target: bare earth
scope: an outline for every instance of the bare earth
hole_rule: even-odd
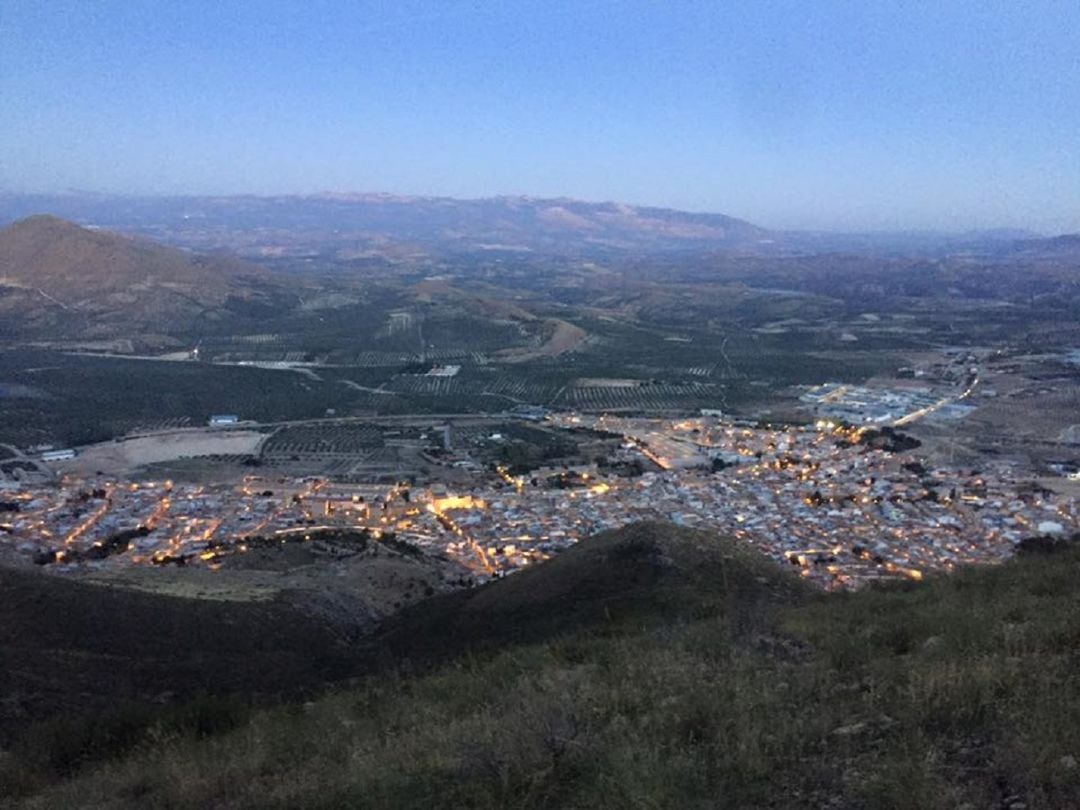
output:
[[[507,349],[496,353],[499,359],[505,362],[513,363],[547,357],[555,357],[574,350],[587,338],[587,332],[579,327],[563,320],[552,319],[548,322],[554,326],[554,330],[548,340],[541,346],[535,349],[521,348]]]
[[[76,458],[59,466],[64,472],[81,475],[92,475],[99,471],[114,475],[123,475],[144,465],[187,457],[251,454],[256,452],[267,435],[253,431],[217,431],[207,430],[185,430],[102,443],[83,448]]]

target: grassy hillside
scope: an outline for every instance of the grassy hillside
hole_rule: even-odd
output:
[[[378,641],[392,668],[312,702],[260,712],[232,730],[219,733],[172,724],[149,734],[135,752],[21,800],[26,806],[195,807],[669,807],[1022,808],[1080,806],[1080,552],[1069,550],[923,582],[845,595],[813,594],[786,573],[721,538],[661,525],[642,525],[589,540],[553,562],[476,591],[428,602]]]
[[[14,745],[17,753],[25,748],[27,731],[38,749],[49,742],[40,735],[66,737],[65,746],[75,746],[89,726],[132,725],[137,720],[152,725],[155,718],[137,706],[164,705],[187,699],[243,695],[246,701],[298,691],[357,672],[358,656],[345,631],[310,616],[282,597],[260,601],[222,601],[169,596],[79,582],[33,570],[0,569],[0,599],[4,616],[0,631],[0,746]],[[77,763],[69,761],[95,753],[66,749],[57,753],[39,749],[32,754],[56,761],[38,761],[36,766],[64,770]],[[91,747],[107,742],[91,734],[82,742]],[[0,775],[7,775],[6,761],[0,758]]]

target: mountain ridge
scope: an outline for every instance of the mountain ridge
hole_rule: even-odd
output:
[[[512,195],[466,198],[374,192],[324,191],[303,194],[125,195],[83,192],[60,194],[20,194],[0,192],[0,224],[44,210],[84,224],[116,229],[196,251],[223,251],[252,258],[313,255],[408,258],[481,253],[488,256],[525,251],[559,257],[607,257],[692,251],[775,255],[825,253],[949,255],[956,252],[996,255],[1057,240],[1018,228],[989,228],[951,232],[903,229],[896,231],[831,231],[771,229],[725,213],[680,210],[662,206],[585,200],[564,196]]]
[[[514,196],[467,199],[445,197],[336,192],[305,195],[256,196],[252,195],[152,197],[114,197],[98,195],[0,195],[0,221],[15,219],[37,210],[47,209],[82,223],[121,229],[179,244],[201,248],[230,246],[217,240],[227,230],[267,238],[306,233],[305,244],[355,244],[356,240],[389,239],[397,243],[457,251],[521,248],[545,252],[670,250],[691,247],[742,249],[772,238],[772,232],[744,220],[723,214],[687,212],[653,206],[635,206],[614,202],[589,202],[575,199]]]

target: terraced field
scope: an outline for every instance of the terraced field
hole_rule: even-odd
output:
[[[381,448],[385,445],[384,435],[386,428],[378,425],[368,424],[340,423],[336,424],[290,426],[277,431],[264,444],[262,454],[264,458],[299,455],[365,455],[375,449]]]
[[[658,410],[700,407],[721,407],[725,402],[723,389],[714,383],[647,383],[631,386],[612,386],[594,385],[568,387],[554,404],[560,406],[589,411],[604,410]]]

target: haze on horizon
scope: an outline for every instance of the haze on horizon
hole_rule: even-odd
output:
[[[1080,230],[1080,5],[1066,0],[896,3],[826,2],[647,3],[642,0],[550,3],[402,2],[224,4],[202,0],[175,4],[6,1],[0,17],[0,190],[53,192],[74,188],[124,193],[306,193],[329,190],[474,197],[514,194],[606,200],[726,213],[766,227],[844,230],[1027,228],[1050,234]]]

